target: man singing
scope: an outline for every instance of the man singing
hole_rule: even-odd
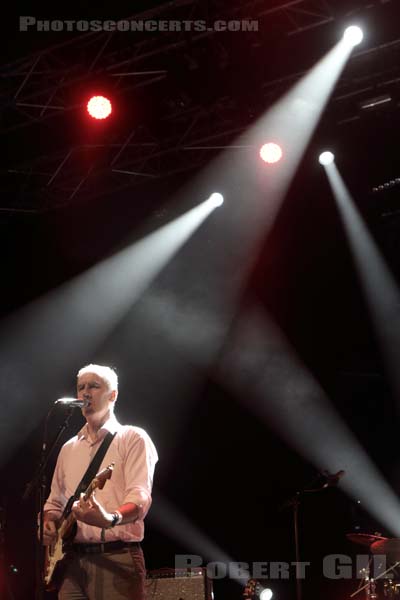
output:
[[[51,491],[44,507],[44,545],[51,545],[56,539],[56,521],[60,518],[69,498],[73,496],[91,461],[108,433],[115,434],[101,463],[100,470],[111,464],[115,464],[111,479],[85,502],[82,493],[80,499],[74,502],[71,510],[77,521],[77,531],[66,561],[66,569],[59,591],[58,600],[143,600],[145,596],[144,588],[145,572],[143,553],[140,544],[144,534],[144,519],[151,505],[151,492],[155,465],[158,459],[156,449],[147,433],[141,428],[120,424],[113,413],[118,393],[118,380],[116,372],[109,367],[91,364],[81,369],[77,376],[77,398],[85,403],[81,411],[87,422],[80,431],[61,448],[52,480]]]

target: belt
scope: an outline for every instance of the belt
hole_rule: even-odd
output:
[[[134,541],[135,542],[114,541],[116,542],[94,543],[80,543],[72,544],[69,549],[78,554],[94,554],[112,552],[121,550],[127,548],[135,547],[140,548],[140,542]]]

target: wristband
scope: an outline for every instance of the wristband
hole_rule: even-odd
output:
[[[110,527],[112,528],[121,523],[123,519],[123,515],[118,511],[114,511],[112,515],[113,517]]]

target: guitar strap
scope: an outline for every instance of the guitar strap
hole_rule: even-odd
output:
[[[97,473],[104,457],[110,445],[116,434],[116,432],[114,433],[108,432],[98,450],[93,458],[75,491],[74,495],[69,498],[66,508],[64,511],[64,516],[67,516],[68,512],[70,512],[72,505],[79,497],[82,492],[83,494]]]

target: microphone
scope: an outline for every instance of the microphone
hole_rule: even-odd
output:
[[[324,485],[323,484],[323,488],[333,487],[337,485],[340,479],[344,476],[346,472],[343,470],[341,470],[334,474],[330,474],[328,471],[324,471],[323,474],[326,479],[326,481]]]
[[[81,408],[86,407],[89,405],[89,401],[84,401],[78,400],[74,398],[70,398],[66,397],[67,398],[61,398],[56,400],[54,404],[58,405],[59,404],[70,407],[77,407]]]

